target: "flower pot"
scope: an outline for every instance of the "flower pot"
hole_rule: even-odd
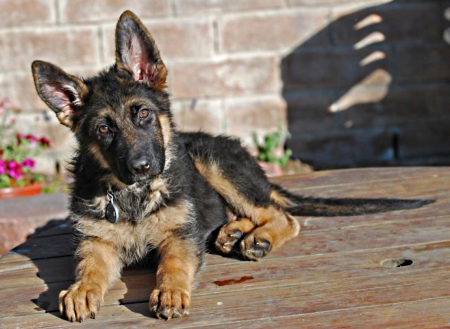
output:
[[[23,197],[37,195],[41,193],[42,189],[43,183],[37,183],[33,184],[21,187],[0,188],[0,199],[5,199],[19,197]]]

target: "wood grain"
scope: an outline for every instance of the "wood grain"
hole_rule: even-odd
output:
[[[152,268],[125,269],[121,280],[115,283],[105,298],[105,303],[95,320],[88,319],[84,324],[72,324],[60,318],[57,309],[57,294],[73,282],[73,265],[70,229],[66,226],[56,228],[31,239],[0,259],[0,328],[22,327],[106,327],[129,328],[147,326],[178,328],[224,327],[241,328],[386,328],[441,328],[450,326],[450,288],[450,223],[450,168],[373,168],[319,172],[298,176],[276,178],[277,182],[297,193],[311,196],[349,198],[378,198],[433,199],[437,201],[423,208],[349,217],[299,217],[302,228],[301,234],[259,262],[246,262],[213,254],[207,255],[207,264],[201,272],[193,293],[190,317],[166,322],[150,318],[148,310],[148,297],[155,284],[155,274]],[[384,267],[381,262],[393,259],[407,259],[413,261],[409,267]]]

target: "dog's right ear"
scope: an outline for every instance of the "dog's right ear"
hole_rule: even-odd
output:
[[[42,61],[34,61],[32,64],[32,71],[35,85],[37,92],[42,100],[55,112],[61,124],[65,125],[71,128],[73,127],[73,116],[75,112],[82,104],[83,97],[87,92],[87,87],[80,79],[65,72],[58,67],[50,63]]]
[[[151,88],[160,91],[166,88],[167,69],[161,59],[159,51],[153,38],[150,33],[135,14],[127,10],[120,17],[116,27],[116,62],[117,68],[124,70],[130,73],[136,81],[146,84]]]

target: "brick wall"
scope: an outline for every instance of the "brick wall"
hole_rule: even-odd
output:
[[[288,105],[288,115],[289,127],[294,136],[288,143],[296,155],[320,168],[375,165],[409,165],[450,164],[450,59],[450,46],[443,39],[449,40],[450,1],[435,1],[395,0],[387,2],[372,3],[366,2],[364,6],[352,3],[333,6],[330,11],[330,22],[326,28],[313,35],[283,58],[281,65],[283,86],[282,94]],[[339,1],[328,1],[335,4]]]
[[[450,118],[447,109],[449,104],[450,48],[441,39],[447,24],[443,12],[450,2],[440,1],[271,0],[91,0],[2,0],[0,7],[0,95],[6,96],[24,108],[18,120],[21,128],[50,138],[54,146],[41,165],[43,170],[52,171],[56,163],[68,158],[73,140],[65,127],[60,126],[35,93],[29,67],[34,59],[51,61],[71,73],[87,76],[113,63],[113,34],[116,21],[123,10],[131,9],[142,19],[154,36],[169,69],[169,91],[172,96],[175,119],[179,128],[237,135],[249,144],[251,133],[277,129],[280,124],[288,124],[293,137],[289,144],[296,156],[323,167],[396,161],[401,158],[415,159],[427,156],[450,155],[449,146],[437,142],[446,136],[446,125]],[[359,43],[369,35],[377,40],[375,31],[382,40],[366,45]],[[375,20],[380,22],[371,24],[364,21],[369,15]],[[363,27],[355,30],[358,21]]]

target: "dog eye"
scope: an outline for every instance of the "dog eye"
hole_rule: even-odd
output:
[[[105,134],[109,132],[110,130],[108,126],[104,125],[103,125],[99,127],[98,130],[100,133]]]
[[[141,109],[138,114],[139,116],[139,118],[144,119],[148,117],[150,113],[150,110],[145,108],[143,109]]]

